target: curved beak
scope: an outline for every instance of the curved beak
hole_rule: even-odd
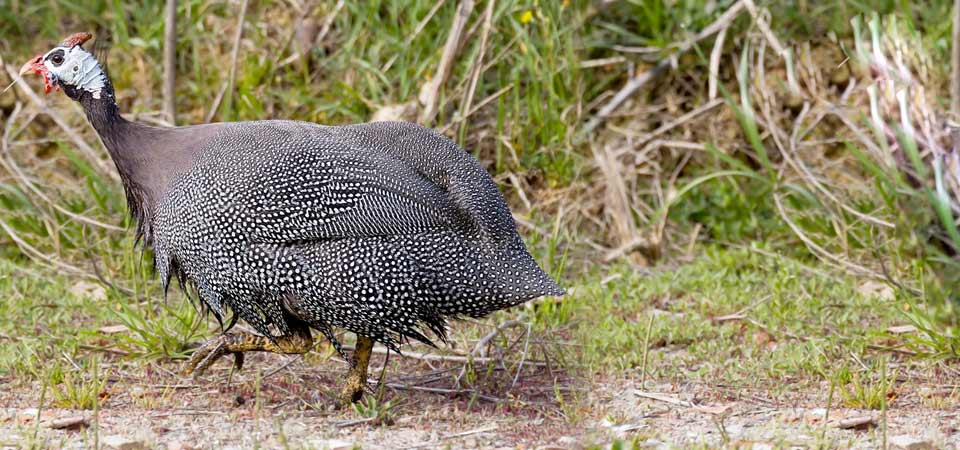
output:
[[[19,76],[22,77],[26,74],[33,73],[37,75],[41,75],[43,77],[45,86],[45,93],[49,93],[54,87],[49,72],[42,62],[42,55],[38,55],[22,66],[19,72]]]
[[[42,59],[42,55],[39,55],[29,61],[20,68],[19,74],[21,77],[33,70],[36,74],[41,74],[41,70],[43,70]]]

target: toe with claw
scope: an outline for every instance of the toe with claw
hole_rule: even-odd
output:
[[[220,335],[205,342],[196,350],[187,363],[183,373],[186,375],[202,375],[205,371],[210,366],[220,358],[232,353],[234,356],[234,367],[238,371],[242,368],[244,359],[243,352],[228,350],[228,335]]]
[[[293,334],[281,336],[270,339],[264,336],[248,333],[239,333],[223,334],[204,343],[193,355],[187,363],[184,373],[188,375],[194,374],[199,375],[220,358],[229,354],[234,354],[234,366],[238,371],[242,368],[244,360],[244,352],[261,351],[286,354],[300,354],[308,352],[313,347],[313,341],[309,331],[304,330]]]

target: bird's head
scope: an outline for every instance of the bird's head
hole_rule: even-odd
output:
[[[49,93],[52,89],[62,89],[71,99],[78,100],[84,93],[88,93],[98,100],[108,81],[97,60],[93,55],[82,48],[82,44],[92,38],[92,33],[76,33],[69,36],[58,45],[47,52],[33,58],[20,68],[20,76],[31,73],[42,76],[45,84],[45,92]]]

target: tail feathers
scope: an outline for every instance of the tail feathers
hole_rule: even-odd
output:
[[[554,280],[545,272],[540,268],[532,258],[525,258],[526,260],[518,263],[516,267],[520,272],[525,274],[520,282],[510,287],[525,301],[544,296],[559,296],[564,295],[566,291]]]
[[[544,280],[542,293],[538,296],[562,296],[566,294],[566,290],[562,287],[548,275],[545,273],[543,273]]]

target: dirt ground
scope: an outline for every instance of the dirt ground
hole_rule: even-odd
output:
[[[92,448],[96,439],[103,448],[131,449],[284,448],[344,448],[387,449],[412,448],[494,448],[533,449],[605,447],[617,439],[635,442],[644,448],[730,447],[735,448],[880,448],[885,433],[892,448],[960,448],[960,406],[953,400],[955,391],[930,386],[899,394],[884,417],[881,411],[840,408],[826,411],[825,393],[800,390],[768,399],[769,390],[751,390],[699,383],[681,384],[647,381],[642,388],[636,379],[588,380],[584,377],[565,377],[536,368],[506,386],[498,386],[494,376],[473,385],[484,395],[454,392],[453,377],[435,375],[456,372],[461,365],[393,358],[384,380],[394,388],[385,388],[381,403],[363,410],[335,411],[331,406],[337,379],[345,363],[332,360],[313,362],[280,355],[255,355],[244,371],[230,375],[229,363],[220,362],[207,374],[194,380],[177,374],[178,362],[153,363],[128,372],[121,361],[110,372],[97,412],[45,407],[37,420],[40,386],[21,386],[14,380],[4,380],[0,401],[0,448]],[[368,414],[376,408],[384,414]],[[378,366],[370,372],[379,376]]]

